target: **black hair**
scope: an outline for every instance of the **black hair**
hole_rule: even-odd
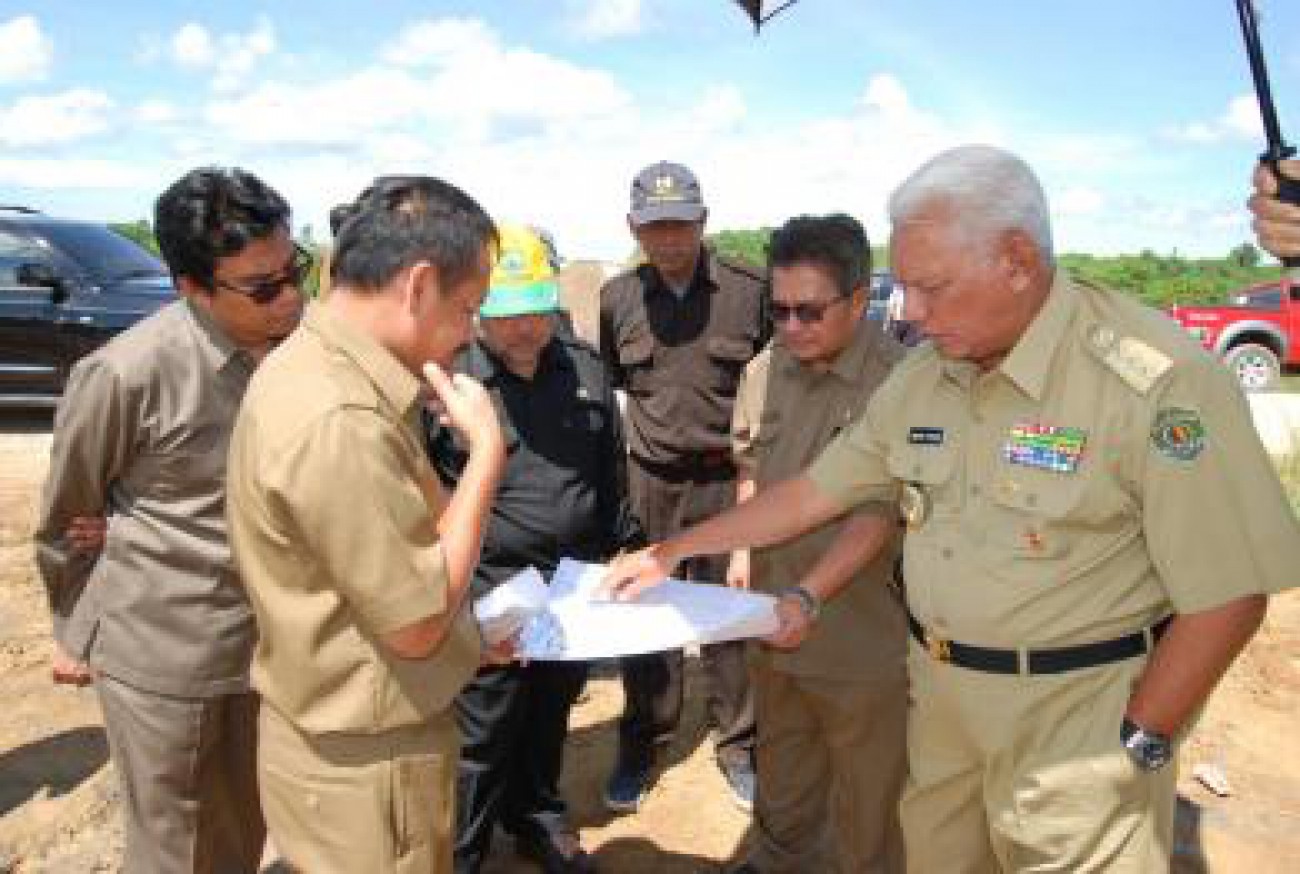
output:
[[[498,244],[497,232],[491,218],[475,200],[456,186],[432,176],[380,176],[358,196],[354,203],[332,209],[330,219],[335,235],[332,264],[332,284],[377,290],[403,270],[423,260],[437,267],[444,287],[458,283],[478,268],[484,246]]]
[[[213,287],[217,259],[238,254],[253,241],[266,238],[278,230],[289,228],[290,208],[282,196],[255,176],[239,168],[208,166],[191,170],[166,189],[156,201],[154,229],[161,253],[173,277],[187,277],[210,291]]]
[[[768,249],[768,270],[777,267],[786,267],[801,263],[810,263],[822,268],[833,281],[840,296],[847,297],[856,289],[868,287],[871,270],[871,248],[866,232],[860,223],[849,215],[838,213],[825,216],[797,216],[772,233]]]

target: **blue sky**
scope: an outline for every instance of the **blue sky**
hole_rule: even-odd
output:
[[[1019,152],[1040,172],[1052,201],[1060,250],[1107,253],[1142,249],[1216,256],[1249,237],[1243,205],[1250,165],[1263,145],[1232,0],[802,0],[755,37],[740,9],[726,0],[483,0],[476,2],[225,0],[221,3],[0,0],[0,199],[67,215],[113,220],[148,217],[157,193],[184,170],[201,163],[239,164],[265,177],[292,201],[297,225],[312,224],[320,237],[329,206],[351,197],[377,173],[418,171],[444,176],[472,192],[496,217],[546,224],[569,257],[623,257],[631,247],[624,220],[631,175],[661,157],[686,162],[700,175],[714,229],[776,224],[794,213],[845,210],[865,221],[874,240],[885,242],[884,200],[905,175],[939,149],[965,142],[992,142]],[[1293,142],[1300,140],[1300,1],[1256,0],[1283,127]]]

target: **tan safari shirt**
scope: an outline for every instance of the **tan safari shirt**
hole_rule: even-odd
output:
[[[861,416],[872,394],[906,352],[899,343],[882,332],[878,323],[862,320],[851,342],[823,374],[803,366],[776,340],[749,364],[741,381],[733,419],[733,446],[738,469],[754,478],[759,490],[798,474],[842,431]],[[756,646],[751,656],[785,672],[851,680],[877,669],[899,669],[905,652],[907,631],[903,610],[889,585],[898,542],[886,548],[825,604],[807,640],[797,650],[786,652]],[[797,584],[836,538],[842,525],[835,522],[779,546],[752,551],[751,584],[755,590],[770,593]],[[878,508],[880,512],[897,515],[892,503]]]
[[[56,417],[49,470],[35,536],[37,563],[50,599],[56,637],[69,653],[89,661],[96,670],[147,691],[186,697],[208,697],[246,691],[255,630],[252,613],[229,552],[224,513],[226,449],[238,407],[254,367],[253,359],[237,348],[204,311],[181,299],[169,304],[80,361],[72,371]],[[73,516],[107,516],[108,528],[103,552],[92,557],[73,552],[63,536]]]
[[[435,526],[442,502],[435,475],[427,462],[418,431],[420,382],[376,342],[312,304],[300,329],[265,360],[251,383],[231,441],[228,506],[231,541],[257,617],[260,636],[253,663],[253,683],[268,705],[305,732],[373,733],[423,723],[442,713],[478,666],[480,638],[467,604],[461,603],[458,617],[441,648],[428,659],[403,659],[384,648],[380,637],[449,608],[446,569]]]
[[[906,359],[873,398],[864,417],[826,450],[808,472],[818,489],[846,505],[897,495],[910,522],[904,551],[908,604],[919,621],[944,638],[991,647],[1044,647],[1113,638],[1150,624],[1171,612],[1199,612],[1249,594],[1274,592],[1296,585],[1300,563],[1300,527],[1256,434],[1243,397],[1227,370],[1161,314],[1120,295],[1058,278],[1043,308],[999,367],[981,375],[970,363],[945,361],[930,347]]]

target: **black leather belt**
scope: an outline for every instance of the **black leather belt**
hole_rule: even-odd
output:
[[[667,462],[654,461],[632,454],[631,458],[639,467],[656,478],[668,481],[685,481],[708,482],[731,479],[735,477],[736,471],[731,452],[725,449],[684,453]]]
[[[1110,640],[1053,648],[1024,651],[1024,674],[1054,674],[1112,663],[1141,655],[1152,649],[1171,623],[1173,616],[1168,616],[1143,631]],[[926,630],[908,611],[907,618],[911,634],[935,660],[978,671],[1003,674],[1021,674],[1021,651],[980,647],[940,638]]]

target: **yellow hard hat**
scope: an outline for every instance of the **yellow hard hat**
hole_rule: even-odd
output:
[[[501,224],[497,227],[500,245],[490,280],[490,286],[479,312],[481,317],[488,318],[555,312],[559,309],[559,291],[547,246],[533,229],[521,225]]]

